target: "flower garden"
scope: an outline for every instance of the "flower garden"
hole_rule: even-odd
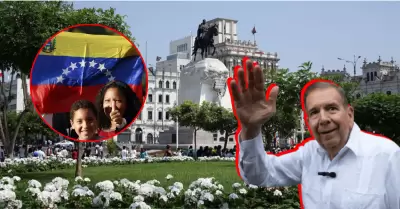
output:
[[[300,208],[298,196],[296,187],[276,188],[259,188],[253,185],[244,185],[236,173],[234,158],[201,158],[195,162],[191,157],[150,158],[145,160],[112,158],[107,159],[87,158],[83,160],[83,171],[84,177],[74,177],[75,160],[69,159],[62,159],[53,157],[43,160],[39,160],[34,158],[9,160],[0,164],[1,168],[0,189],[0,208],[12,209],[17,208],[41,208],[45,209],[64,208],[251,208],[296,209]]]

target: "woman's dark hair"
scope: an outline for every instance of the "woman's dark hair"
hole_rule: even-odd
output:
[[[103,102],[105,94],[109,88],[117,88],[119,92],[123,95],[126,101],[126,109],[123,118],[125,118],[128,126],[131,122],[137,115],[141,107],[141,103],[139,99],[135,93],[130,86],[123,82],[119,81],[113,81],[106,84],[98,93],[96,99],[96,106],[98,110],[98,116],[99,128],[103,129],[107,129],[111,127],[111,122],[108,116],[104,112]]]

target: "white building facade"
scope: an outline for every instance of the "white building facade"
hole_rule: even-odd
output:
[[[179,74],[181,69],[191,61],[187,57],[187,52],[182,51],[168,56],[166,60],[157,62],[153,73],[149,72],[148,83],[148,94],[146,102],[139,117],[138,118],[131,127],[131,142],[137,144],[141,143],[148,144],[157,144],[159,141],[159,134],[164,131],[175,125],[170,116],[168,111],[177,104],[177,96],[179,85]],[[173,47],[176,51],[176,45],[182,45],[182,43],[178,44],[171,42],[170,51],[174,52]]]
[[[216,24],[218,27],[218,36],[214,36],[214,43],[216,50],[214,56],[211,56],[212,50],[209,50],[209,54],[208,57],[216,58],[223,62],[230,71],[230,75],[232,75],[233,69],[236,65],[241,65],[242,58],[246,56],[253,60],[258,62],[262,69],[277,69],[279,60],[277,53],[265,52],[259,49],[255,39],[253,41],[249,40],[240,40],[237,31],[237,26],[238,20],[229,19],[223,18],[216,18],[207,22],[208,25]],[[196,59],[201,58],[200,51],[199,49]]]
[[[16,78],[16,75],[15,78],[13,80],[11,87],[10,86],[10,81],[4,83],[4,87],[6,91],[6,95],[8,95],[9,90],[11,90],[11,94],[13,98],[10,102],[9,100],[8,108],[9,109],[7,110],[20,112],[24,110],[24,96],[22,86],[22,81],[20,78]],[[26,82],[27,84],[28,96],[30,96],[29,81],[29,79],[27,79]]]

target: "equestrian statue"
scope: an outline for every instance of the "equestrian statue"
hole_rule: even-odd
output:
[[[207,57],[209,47],[213,47],[212,57],[215,53],[216,48],[214,45],[214,36],[218,36],[218,28],[217,24],[213,24],[212,26],[208,26],[205,19],[203,19],[202,23],[198,26],[197,35],[194,42],[193,51],[192,55],[194,55],[194,61],[196,60],[197,50],[201,48],[201,53],[202,59],[204,58],[204,52],[206,52],[205,57]]]

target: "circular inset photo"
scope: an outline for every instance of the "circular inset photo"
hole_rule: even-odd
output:
[[[45,42],[34,60],[30,76],[30,88],[31,98],[36,110],[46,124],[57,133],[61,135],[66,139],[83,142],[96,142],[112,138],[127,129],[135,120],[141,111],[146,98],[148,77],[145,63],[137,47],[121,33],[111,28],[98,24],[74,25],[59,32]]]

